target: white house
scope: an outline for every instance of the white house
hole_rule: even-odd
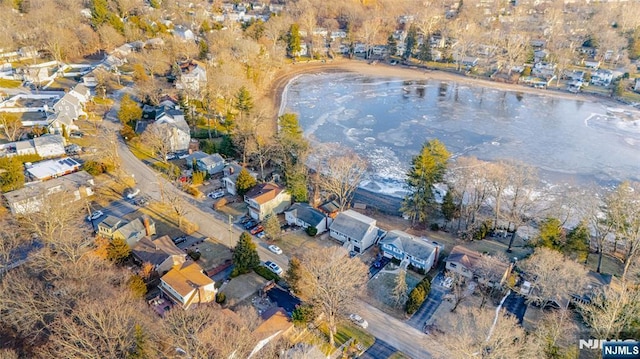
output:
[[[35,213],[41,210],[46,198],[60,193],[65,195],[55,200],[63,200],[69,203],[73,203],[89,196],[93,195],[93,188],[95,184],[91,175],[84,171],[80,171],[71,174],[53,179],[48,181],[35,183],[24,187],[18,190],[5,193],[4,196],[11,211],[14,215],[21,214]]]
[[[195,40],[195,36],[192,30],[189,29],[181,25],[177,25],[173,30],[174,35],[179,38],[183,41],[185,42],[189,41],[193,41]]]
[[[33,140],[34,146],[37,154],[44,158],[49,157],[58,157],[66,155],[65,148],[65,138],[61,135],[42,135],[44,136],[36,137]]]
[[[613,72],[609,70],[599,69],[598,69],[591,74],[591,84],[598,86],[609,86],[613,80],[614,76]]]
[[[353,210],[348,210],[338,214],[329,228],[330,232],[330,237],[337,240],[357,253],[362,253],[376,242],[382,234],[380,230],[376,225],[376,220],[359,213]]]
[[[76,97],[79,101],[80,103],[85,104],[91,99],[91,93],[88,87],[81,83],[74,86],[74,88],[68,93],[72,96]]]
[[[201,64],[196,61],[191,60],[180,64],[180,68],[181,72],[180,76],[176,84],[176,88],[179,89],[188,90],[197,92],[206,85],[207,81],[207,73],[205,67]]]
[[[160,280],[161,282],[159,286],[160,290],[175,303],[184,309],[188,309],[192,306],[200,304],[209,303],[215,300],[216,293],[215,282],[203,273],[203,269],[196,263],[189,261],[171,268]]]
[[[18,141],[14,143],[15,147],[16,155],[23,155],[36,154],[36,151],[33,140],[25,140],[23,141]]]
[[[443,251],[443,246],[426,238],[417,238],[403,231],[397,230],[391,230],[386,234],[384,238],[380,240],[379,245],[385,257],[394,258],[401,260],[407,260],[413,266],[428,271],[437,263],[438,256]]]
[[[272,213],[277,214],[282,213],[291,203],[291,196],[286,190],[286,189],[274,183],[262,183],[257,185],[247,192],[244,197],[244,202],[248,204],[249,213],[252,218],[263,221],[264,217]]]
[[[39,180],[45,180],[62,176],[78,171],[82,165],[73,158],[62,158],[60,159],[49,160],[37,162],[27,167],[27,172],[33,177]]]
[[[288,224],[305,228],[312,227],[316,228],[318,234],[326,232],[328,229],[328,225],[329,217],[319,210],[312,207],[306,203],[294,203],[289,209],[285,211],[285,219]]]
[[[231,162],[226,165],[223,171],[223,178],[222,180],[226,190],[229,194],[233,195],[237,194],[236,184],[238,176],[243,167],[239,165],[239,164],[235,162]],[[257,174],[251,171],[247,170],[253,179],[257,178]]]

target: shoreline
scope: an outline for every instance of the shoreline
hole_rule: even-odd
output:
[[[444,71],[408,67],[400,65],[393,66],[388,64],[382,63],[371,65],[362,60],[336,59],[330,62],[322,63],[318,62],[304,63],[298,63],[287,65],[275,76],[274,85],[266,95],[273,102],[276,118],[284,113],[288,87],[296,78],[307,74],[330,73],[348,73],[359,74],[383,78],[397,78],[409,80],[437,80],[482,87],[503,91],[524,93],[542,96],[597,103],[610,107],[631,107],[612,98],[590,94],[578,93],[576,94],[555,89],[539,89],[519,84],[512,84],[497,82],[485,79],[468,77],[463,75]]]

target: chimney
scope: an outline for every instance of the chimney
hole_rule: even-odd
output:
[[[150,222],[149,218],[145,216],[144,218],[143,216],[143,221],[145,229],[146,236],[150,236],[149,237],[152,235],[150,226]]]

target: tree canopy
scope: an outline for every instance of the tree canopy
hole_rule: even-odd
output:
[[[252,188],[257,184],[256,179],[252,177],[250,173],[243,167],[237,177],[236,184],[236,190],[238,194],[242,196],[248,192]]]
[[[257,250],[257,246],[252,240],[251,236],[246,232],[243,232],[240,237],[234,250],[233,256],[234,270],[235,275],[247,273],[260,264],[260,259]]]

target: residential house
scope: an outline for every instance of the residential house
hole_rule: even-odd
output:
[[[127,242],[129,247],[133,247],[135,243],[141,239],[146,236],[151,236],[156,234],[155,223],[153,220],[145,216],[142,220],[139,218],[134,219],[134,220],[123,225],[118,228],[113,232],[112,239],[121,239]]]
[[[34,146],[37,154],[43,158],[52,157],[57,157],[64,156],[66,153],[64,148],[66,144],[64,137],[61,135],[42,135],[44,136],[35,137],[33,140]]]
[[[147,236],[144,237],[132,246],[131,251],[134,258],[140,265],[144,263],[149,263],[153,265],[156,272],[162,275],[170,270],[175,266],[181,266],[186,260],[186,253],[175,245],[171,238],[166,235],[154,240]]]
[[[108,239],[112,239],[115,232],[118,229],[126,223],[123,219],[111,215],[107,215],[97,226],[97,234],[103,237]]]
[[[91,93],[88,87],[81,83],[74,86],[74,88],[68,93],[72,96],[76,97],[80,103],[85,104],[91,99]]]
[[[17,156],[23,155],[36,154],[36,151],[33,140],[26,140],[22,141],[18,141],[14,143],[15,145],[15,152]]]
[[[610,85],[614,77],[614,73],[610,70],[598,69],[591,74],[591,84],[598,86],[605,86],[605,87]]]
[[[338,214],[329,228],[330,232],[330,237],[335,239],[352,250],[358,253],[362,253],[376,242],[381,237],[383,233],[376,225],[376,220],[359,213],[353,210],[347,210]]]
[[[195,36],[192,30],[189,29],[184,26],[180,25],[178,25],[174,27],[173,32],[175,36],[179,38],[183,41],[185,42],[189,41],[193,41],[195,40]]]
[[[278,214],[283,212],[291,203],[291,196],[286,190],[286,189],[274,183],[263,183],[255,186],[244,195],[244,202],[248,204],[249,212],[251,217],[258,220],[263,220],[265,216],[271,213]]]
[[[81,116],[86,114],[83,110],[81,102],[79,98],[75,96],[70,93],[66,93],[61,99],[56,102],[53,106],[54,113],[66,115],[73,120],[77,120]]]
[[[266,345],[271,341],[280,336],[287,335],[292,329],[294,325],[293,324],[286,312],[283,308],[273,307],[263,312],[261,316],[266,319],[253,331],[253,336],[257,338],[258,342],[253,349],[247,358],[252,358]]]
[[[160,126],[161,133],[165,134],[170,144],[171,152],[185,151],[189,148],[189,144],[191,139],[190,134],[190,129],[184,117],[183,111],[174,103],[168,100],[162,102],[159,106],[155,107],[149,106],[145,106],[143,110],[143,118],[147,121],[139,121],[136,125],[136,133],[141,133],[153,126]]]
[[[204,274],[202,269],[198,264],[191,261],[187,261],[172,268],[164,275],[161,278],[161,282],[159,287],[163,294],[184,309],[188,309],[192,306],[212,302],[215,300],[216,290],[214,281]]]
[[[437,264],[438,255],[443,251],[443,245],[423,237],[417,238],[403,231],[397,230],[392,230],[386,233],[384,238],[379,241],[379,245],[385,257],[397,259],[403,261],[405,260],[414,267],[428,271]]]
[[[338,203],[334,200],[327,202],[319,206],[318,209],[325,213],[326,215],[332,219],[336,219],[335,218],[340,212],[340,207]]]
[[[225,160],[219,154],[215,153],[216,154],[209,155],[205,157],[196,160],[196,165],[199,171],[203,171],[208,173],[210,175],[222,174],[225,167]]]
[[[79,162],[72,158],[61,158],[61,159],[41,161],[27,166],[27,172],[35,179],[42,181],[66,175],[78,171],[82,165]]]
[[[192,60],[179,64],[181,72],[180,77],[176,84],[176,88],[179,89],[197,92],[206,85],[207,81],[207,75],[206,70],[203,65],[195,61]]]
[[[446,265],[445,267],[447,271],[453,272],[470,279],[481,281],[486,279],[481,278],[481,274],[478,273],[480,269],[487,270],[480,267],[481,263],[482,254],[478,252],[471,250],[461,246],[454,246],[446,260]],[[501,285],[507,279],[511,272],[512,266],[505,263],[502,265],[498,265],[491,268],[496,272],[494,278],[501,278],[497,283],[490,283],[493,285]]]
[[[55,112],[50,114],[47,118],[47,129],[49,133],[54,134],[58,134],[63,135],[66,130],[68,134],[71,131],[76,131],[80,129],[74,122],[74,118],[70,117],[69,113],[65,112],[55,113]]]
[[[186,162],[186,166],[191,169],[193,168],[194,161],[196,164],[196,168],[197,166],[197,161],[201,159],[205,158],[209,156],[210,155],[206,153],[201,151],[195,151],[190,154],[185,158]]]
[[[223,178],[222,180],[226,190],[229,194],[233,195],[237,195],[236,185],[237,179],[240,172],[243,168],[242,166],[235,162],[229,162],[223,170]],[[257,178],[257,174],[251,171],[248,171],[249,173],[254,179]]]
[[[93,195],[93,188],[95,184],[91,175],[84,171],[80,171],[48,181],[30,184],[21,189],[5,193],[4,196],[11,212],[15,215],[34,213],[40,211],[42,207],[51,196],[63,195],[50,200],[61,201],[65,203],[73,203],[79,200]]]
[[[305,228],[312,227],[316,228],[318,234],[326,232],[328,229],[328,222],[330,218],[321,211],[312,207],[306,203],[294,203],[289,209],[285,211],[285,219],[288,224]]]
[[[589,69],[594,70],[598,70],[600,66],[600,62],[599,61],[591,60],[585,60],[584,62],[584,66]]]

